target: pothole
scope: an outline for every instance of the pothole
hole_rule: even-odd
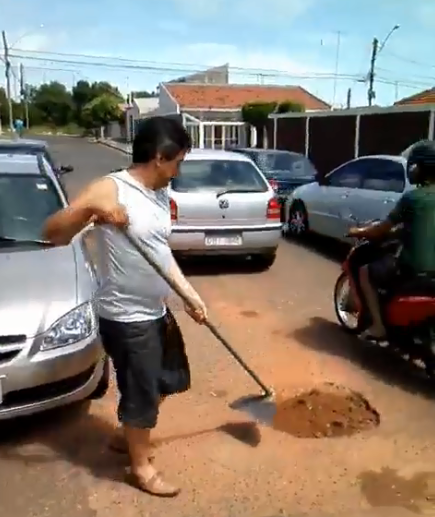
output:
[[[301,393],[294,397],[281,402],[277,404],[275,416],[273,422],[273,428],[299,438],[328,438],[349,436],[375,428],[380,425],[380,415],[363,395],[347,388],[330,383],[328,383],[315,389]]]

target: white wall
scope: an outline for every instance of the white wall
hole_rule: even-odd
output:
[[[179,109],[177,104],[172,98],[169,94],[164,86],[160,84],[159,91],[159,115],[164,115],[175,114],[179,112]]]

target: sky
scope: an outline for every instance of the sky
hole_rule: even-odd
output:
[[[299,85],[328,102],[340,107],[345,104],[348,88],[352,93],[352,106],[367,105],[367,76],[374,36],[382,43],[393,28],[397,26],[376,59],[376,104],[386,105],[435,85],[435,0],[267,0],[36,0],[0,0],[0,29],[6,31],[14,71],[18,72],[20,62],[24,67],[26,82],[34,84],[55,80],[62,82],[69,88],[80,79],[109,81],[117,85],[123,93],[133,90],[152,90],[161,82],[214,66],[230,63],[230,82]]]

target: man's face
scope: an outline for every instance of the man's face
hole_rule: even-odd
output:
[[[178,175],[180,166],[186,155],[188,151],[183,151],[178,154],[173,160],[165,160],[161,158],[157,158],[157,162],[159,170],[159,178],[161,184],[160,189],[168,186],[171,180]]]

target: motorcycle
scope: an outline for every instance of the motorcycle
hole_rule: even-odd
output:
[[[435,379],[435,280],[422,275],[391,289],[378,288],[378,293],[383,321],[386,331],[386,345],[411,361],[422,361],[429,376]],[[334,305],[337,318],[342,327],[349,333],[359,335],[369,328],[371,322],[368,310],[364,301],[359,282],[359,271],[361,267],[390,253],[397,253],[401,243],[393,236],[387,240],[381,241],[356,240],[342,266],[342,272],[337,279],[334,290]]]

